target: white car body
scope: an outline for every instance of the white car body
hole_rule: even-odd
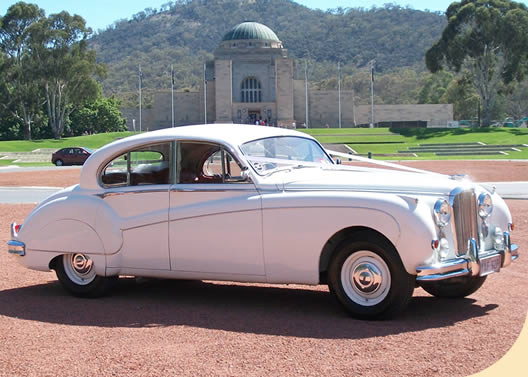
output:
[[[47,271],[54,267],[54,261],[64,255],[79,255],[78,266],[89,259],[95,275],[103,277],[126,275],[161,278],[227,280],[245,282],[317,284],[325,281],[336,245],[356,231],[367,231],[389,241],[396,251],[407,274],[418,281],[440,281],[455,277],[481,275],[481,259],[497,255],[501,258],[500,267],[505,267],[518,256],[517,247],[510,242],[511,215],[504,201],[493,191],[462,178],[421,171],[389,164],[390,169],[311,162],[274,170],[266,174],[258,170],[267,158],[250,159],[241,146],[257,139],[290,137],[316,141],[312,137],[295,131],[257,126],[213,124],[161,130],[137,135],[113,142],[97,150],[85,163],[81,171],[80,184],[67,188],[49,197],[33,210],[21,227],[13,226],[9,252],[18,255],[19,262],[28,268]],[[453,219],[448,226],[438,226],[433,210],[439,200],[453,201],[459,191],[471,193],[473,200],[486,193],[493,201],[493,211],[484,220],[472,212],[471,227],[478,226],[479,237],[462,252],[457,251],[457,225]],[[181,145],[201,145],[201,142],[221,146],[223,181],[214,183],[183,182],[184,163],[177,151]],[[169,172],[168,180],[158,184],[131,184],[132,154],[119,160],[128,170],[111,161],[127,152],[150,148],[154,143],[170,153],[164,162],[155,164]],[[242,171],[238,181],[227,181],[226,165],[237,159]],[[105,185],[103,175],[115,168],[127,180]],[[133,168],[139,172],[150,169],[148,162]],[[370,279],[369,268],[360,271]],[[496,265],[484,274],[498,270]],[[371,272],[381,279],[382,272]],[[272,163],[281,162],[271,158]]]

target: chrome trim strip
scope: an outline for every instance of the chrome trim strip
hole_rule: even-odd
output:
[[[25,244],[22,242],[14,240],[10,240],[9,242],[8,240],[8,253],[23,256],[25,255]]]
[[[256,189],[254,188],[239,188],[241,189],[235,188],[206,188],[200,187],[202,188],[176,188],[170,189],[170,192],[224,192],[252,192],[257,193]]]
[[[169,191],[168,187],[163,189],[152,189],[138,190],[116,191],[107,192],[96,194],[94,195],[96,196],[105,199],[106,197],[117,196],[128,194],[135,194],[156,193],[164,193],[162,192],[168,193]]]

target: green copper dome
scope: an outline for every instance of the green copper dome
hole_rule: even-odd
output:
[[[223,37],[222,41],[239,40],[269,40],[276,41],[280,42],[276,34],[268,27],[262,24],[255,22],[244,22],[237,25]]]

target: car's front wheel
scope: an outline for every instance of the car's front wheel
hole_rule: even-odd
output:
[[[55,162],[55,165],[58,166],[63,166],[64,164],[62,160],[61,159],[57,159]]]
[[[58,278],[63,287],[75,296],[84,297],[99,297],[105,294],[108,290],[116,277],[104,277],[96,275],[93,261],[89,256],[79,253],[61,255],[57,260],[54,267]]]
[[[484,283],[487,277],[487,276],[480,277],[479,275],[474,277],[466,277],[449,279],[442,281],[427,283],[422,283],[421,286],[424,290],[435,297],[450,298],[462,298],[470,295],[478,290]]]
[[[376,319],[389,318],[402,311],[407,305],[412,296],[415,283],[415,277],[408,274],[403,265],[396,250],[388,241],[379,236],[368,233],[364,233],[340,244],[329,266],[328,277],[330,290],[347,311],[354,317],[365,319]]]

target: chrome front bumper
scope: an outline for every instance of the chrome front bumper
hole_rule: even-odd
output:
[[[475,240],[471,240],[468,254],[462,257],[452,259],[430,265],[425,265],[417,267],[417,281],[438,281],[456,277],[467,276],[476,276],[480,274],[480,261],[497,255],[501,255],[501,268],[506,267],[519,256],[518,251],[518,246],[511,243],[509,233],[504,232],[505,246],[505,250],[495,250],[481,254],[479,254]]]

